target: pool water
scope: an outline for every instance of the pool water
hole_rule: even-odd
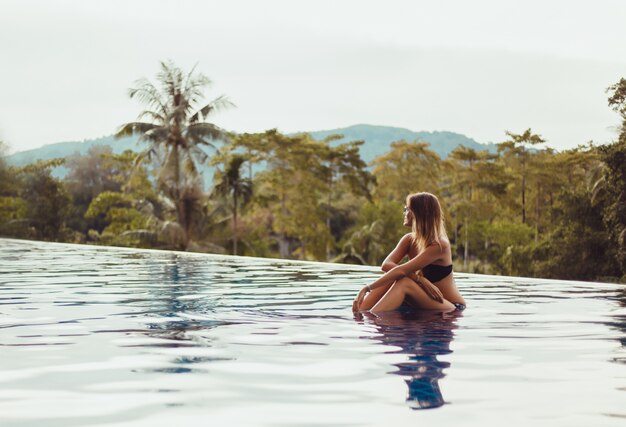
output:
[[[412,426],[416,425],[511,426],[626,426],[626,293],[624,285],[455,274],[457,283],[468,304],[466,311],[453,313],[399,312],[353,315],[350,307],[357,290],[379,275],[377,268],[356,266],[9,240],[0,238],[0,426],[304,426]]]

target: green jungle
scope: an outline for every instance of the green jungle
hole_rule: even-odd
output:
[[[363,141],[337,142],[341,134],[315,141],[309,134],[287,135],[274,130],[252,134],[229,134],[211,121],[220,110],[234,106],[226,97],[203,101],[211,80],[198,72],[187,73],[170,62],[162,63],[155,82],[140,78],[128,95],[146,108],[135,122],[120,124],[116,137],[139,135],[143,151],[114,154],[109,146],[92,147],[88,153],[12,167],[6,160],[9,147],[0,142],[0,236],[25,239],[204,252],[377,265],[408,230],[401,225],[406,194],[423,190],[436,194],[442,202],[457,271],[504,275],[598,281],[626,282],[626,82],[625,78],[606,89],[608,106],[618,114],[616,141],[607,145],[581,144],[578,148],[560,151],[545,147],[545,140],[531,129],[506,132],[495,153],[459,146],[444,160],[425,142],[399,140],[391,144],[389,151],[366,164],[358,153]],[[214,168],[212,188],[205,188],[200,170],[206,165]],[[50,172],[61,165],[69,171],[61,180]]]

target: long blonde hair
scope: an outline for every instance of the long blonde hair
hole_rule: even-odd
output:
[[[443,217],[441,206],[437,197],[431,193],[425,192],[420,192],[407,196],[406,203],[412,214],[412,234],[413,244],[417,247],[418,253],[422,252],[425,248],[434,243],[438,244],[442,249],[441,239],[448,240]]]

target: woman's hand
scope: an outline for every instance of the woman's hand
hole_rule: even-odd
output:
[[[417,282],[417,283],[424,291],[430,298],[443,304],[444,300],[443,295],[440,289],[429,281],[430,280],[426,279],[420,270],[416,273],[414,273],[414,277],[409,275],[409,277]]]
[[[353,312],[358,312],[359,308],[363,301],[366,295],[369,291],[368,287],[366,286],[361,289],[355,298],[353,302],[352,309]]]
[[[444,302],[443,295],[440,290],[436,286],[429,282],[427,283],[422,282],[418,282],[418,284],[425,292],[430,298],[438,302],[442,303]]]

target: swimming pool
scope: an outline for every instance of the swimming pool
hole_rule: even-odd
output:
[[[469,305],[462,314],[390,313],[380,317],[352,315],[351,302],[357,290],[377,275],[377,268],[209,255],[34,242],[0,239],[0,426],[171,426],[175,425],[254,426],[508,425],[606,426],[626,425],[626,291],[619,285],[457,274],[457,282]]]

